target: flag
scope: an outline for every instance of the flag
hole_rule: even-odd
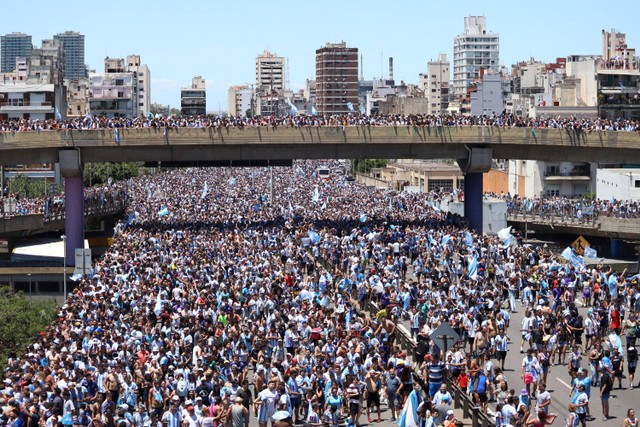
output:
[[[566,260],[569,261],[573,252],[571,247],[567,247],[560,255],[562,257]]]
[[[435,240],[432,236],[431,231],[431,229],[428,233],[428,241],[431,246],[436,245],[437,242]]]
[[[510,246],[518,244],[517,243],[517,241],[514,236],[510,235],[503,241],[503,247],[506,248],[510,247]]]
[[[511,236],[511,226],[508,227],[503,229],[502,229],[497,232],[497,236],[498,236],[500,240],[504,242],[507,238]]]
[[[120,137],[119,130],[120,129],[116,128],[114,130],[114,142],[119,143],[120,143]]]
[[[419,427],[419,421],[417,411],[418,407],[422,400],[418,390],[413,390],[406,401],[400,417],[398,423],[398,427]]]
[[[314,117],[315,116],[317,115],[317,111],[315,107],[313,105],[311,108],[311,113]]]
[[[360,103],[359,108],[360,113],[364,115],[366,113],[366,109],[365,109],[364,105],[361,105]]]
[[[465,234],[465,244],[469,247],[473,246],[473,238],[472,234],[468,231],[466,231]]]
[[[349,309],[346,314],[345,319],[345,325],[347,330],[351,329],[350,328],[351,318],[351,309]]]
[[[451,236],[449,235],[444,235],[441,240],[441,244],[444,246],[450,242],[451,240]]]
[[[231,177],[228,182],[229,185],[232,186],[236,184],[236,179],[233,177]]]
[[[169,214],[168,208],[165,205],[158,213],[159,216],[165,216]]]
[[[314,193],[313,191],[312,198],[312,202],[317,203],[319,200],[319,191],[318,186],[315,186]]]
[[[475,253],[474,255],[469,257],[469,261],[468,274],[469,278],[473,280],[477,280],[477,273],[478,263],[477,256]]]
[[[633,282],[634,280],[636,281],[640,281],[640,273],[638,274],[637,274],[633,276],[631,276],[628,280],[629,282]]]
[[[158,292],[158,297],[157,295],[156,302],[154,308],[154,313],[158,316],[161,314],[162,310],[162,300],[160,292]]]
[[[597,251],[589,246],[587,246],[584,250],[584,257],[592,259],[597,258]]]
[[[346,105],[349,111],[352,112],[354,111],[353,103],[352,102],[348,102]]]
[[[205,184],[201,195],[200,200],[203,200],[206,196],[208,192],[208,182],[205,181]]]
[[[318,233],[312,230],[311,229],[308,233],[308,236],[313,244],[315,244],[319,243],[320,239],[320,237]]]
[[[583,205],[582,210],[583,215],[589,215],[589,216],[593,215],[594,210],[594,206],[584,206]]]
[[[534,127],[533,129],[532,127],[532,134],[535,140],[536,138],[537,140],[537,134]]]
[[[290,108],[290,115],[294,116],[297,114],[298,110],[291,102],[288,96],[286,99],[286,101],[287,103]]]
[[[367,215],[361,212],[359,216],[359,218],[360,222],[365,223],[367,219]]]
[[[529,199],[527,202],[526,207],[526,211],[531,211],[534,205],[534,203],[533,199]]]

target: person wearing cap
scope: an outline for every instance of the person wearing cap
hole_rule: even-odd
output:
[[[445,419],[443,423],[442,423],[444,427],[448,427],[457,425],[457,420],[455,417],[454,411],[452,410],[448,410],[445,415]]]
[[[453,410],[451,403],[452,403],[448,396],[444,395],[441,399],[439,404],[434,405],[434,415],[437,414],[437,418],[435,424],[436,425],[444,424],[447,418],[447,413]]]
[[[226,415],[226,423],[225,425],[233,427],[248,427],[249,423],[249,412],[247,408],[243,405],[243,397],[237,396],[234,401],[234,403],[230,406]]]
[[[627,350],[627,357],[628,369],[630,389],[633,390],[634,386],[633,384],[634,382],[635,373],[638,361],[638,349],[634,346],[630,346]]]
[[[577,388],[577,392],[573,396],[571,402],[576,408],[575,412],[577,415],[582,425],[582,427],[586,427],[586,422],[587,406],[589,402],[589,399],[585,391],[585,387],[583,383],[578,383]]]

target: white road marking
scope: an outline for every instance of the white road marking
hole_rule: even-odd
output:
[[[556,377],[557,380],[564,385],[569,389],[571,390],[572,388],[573,387],[561,379]]]

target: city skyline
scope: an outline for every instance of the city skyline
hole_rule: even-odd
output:
[[[302,89],[306,79],[315,79],[315,51],[327,43],[343,42],[358,49],[363,58],[363,75],[365,79],[388,77],[388,57],[394,57],[394,77],[397,82],[418,84],[418,74],[427,72],[427,61],[436,60],[441,52],[453,59],[453,38],[463,32],[465,15],[482,15],[486,17],[488,31],[500,34],[500,64],[508,68],[517,62],[533,58],[546,62],[575,54],[601,54],[601,31],[614,29],[626,33],[628,46],[640,47],[640,33],[635,30],[631,11],[637,4],[631,0],[618,1],[615,13],[602,14],[601,3],[590,1],[557,3],[553,9],[524,4],[513,10],[498,1],[477,2],[461,0],[453,12],[443,4],[407,2],[402,9],[390,9],[385,2],[369,2],[366,9],[357,4],[329,1],[311,11],[287,2],[268,8],[255,1],[244,2],[242,9],[226,3],[207,8],[192,1],[182,2],[179,8],[149,11],[149,6],[132,5],[118,0],[111,2],[107,11],[95,4],[73,0],[64,2],[63,9],[82,13],[62,13],[52,20],[50,9],[19,3],[4,11],[7,24],[0,33],[22,32],[31,36],[36,47],[44,40],[66,31],[77,31],[85,36],[85,56],[88,67],[102,73],[104,57],[125,57],[131,54],[139,54],[152,73],[151,102],[178,107],[180,103],[180,88],[190,87],[192,77],[200,75],[206,79],[208,112],[226,109],[229,86],[255,82],[255,57],[266,49],[287,59],[289,88],[295,90]],[[121,10],[127,13],[113,15],[113,10]],[[110,19],[101,19],[107,12]]]

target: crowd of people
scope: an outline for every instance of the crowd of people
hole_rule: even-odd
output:
[[[402,114],[382,115],[351,114],[317,115],[261,116],[228,116],[212,115],[187,117],[152,115],[129,118],[111,118],[90,116],[64,119],[35,120],[22,118],[0,120],[0,133],[5,132],[43,131],[52,130],[82,130],[136,128],[169,128],[192,127],[234,128],[255,127],[311,127],[334,126],[399,126],[464,127],[484,126],[505,128],[516,127],[567,129],[590,132],[595,131],[622,131],[635,132],[640,130],[640,124],[637,120],[620,118],[615,119],[567,117],[560,116],[531,118],[509,114],[474,116],[457,114],[445,115],[428,115],[424,114],[406,115]]]
[[[635,219],[640,218],[640,205],[637,201],[612,199],[606,200],[597,199],[591,200],[572,199],[565,197],[556,197],[530,198],[514,196],[503,194],[493,194],[492,196],[506,201],[508,212],[519,214],[562,217],[582,219],[586,221],[596,219],[601,216],[609,217]]]
[[[448,379],[462,387],[489,414],[489,401],[495,401],[496,427],[553,423],[544,382],[552,364],[566,363],[575,383],[575,408],[569,407],[569,418],[585,422],[588,411],[582,391],[588,377],[603,384],[616,376],[615,353],[625,351],[629,363],[636,333],[629,314],[637,309],[638,277],[615,273],[607,268],[563,263],[540,248],[519,245],[504,236],[476,235],[462,217],[436,210],[424,195],[369,188],[334,175],[328,181],[317,176],[318,162],[305,161],[288,168],[179,169],[141,177],[127,184],[131,201],[111,248],[94,265],[94,272],[80,280],[53,323],[22,353],[12,355],[3,374],[4,388],[0,389],[1,426],[188,427],[247,427],[253,417],[260,426],[289,427],[298,422],[311,426],[359,425],[397,419],[400,427],[456,425]],[[409,322],[411,333],[420,341],[445,321],[465,339],[444,353],[431,341],[419,358],[400,349],[397,340],[401,322]],[[512,313],[523,308],[528,312],[522,324],[520,351],[527,352],[520,377],[506,373],[504,361],[511,342],[506,334]],[[596,373],[586,377],[573,363],[583,347]],[[578,297],[591,308],[586,319],[575,308]],[[381,309],[372,317],[361,310],[369,300]],[[423,379],[426,388],[420,391],[415,378]],[[627,334],[626,347],[621,344],[620,334]],[[524,387],[519,395],[513,388],[521,383]],[[339,165],[324,161],[323,167]]]

